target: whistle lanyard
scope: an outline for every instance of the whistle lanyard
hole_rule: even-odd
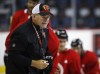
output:
[[[36,27],[33,25],[34,28],[38,39],[39,43],[42,49],[42,41],[37,30],[36,31]]]
[[[40,49],[42,52],[43,59],[45,59],[45,52],[42,46],[43,44],[42,45],[43,41],[40,37],[38,31],[37,31],[35,26],[33,24],[33,28],[34,28],[38,38],[39,43],[41,47],[41,49]],[[42,28],[42,32],[43,34],[43,30]]]

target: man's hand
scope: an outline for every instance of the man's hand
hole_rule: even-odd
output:
[[[48,61],[44,60],[32,60],[31,65],[31,66],[36,68],[39,69],[44,69],[49,65]]]

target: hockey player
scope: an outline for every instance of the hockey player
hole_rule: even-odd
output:
[[[83,47],[82,42],[80,39],[76,39],[72,41],[71,44],[72,49],[73,49],[80,54],[81,60],[81,64],[84,74],[100,74],[99,71],[99,66],[98,59],[97,55],[93,52],[89,51],[84,51]]]
[[[80,58],[78,54],[74,51],[71,49],[69,49],[65,48],[66,45],[68,41],[68,36],[66,30],[62,30],[62,29],[56,31],[56,35],[57,35],[60,41],[59,50],[59,55],[58,53],[59,61],[58,67],[55,73],[56,74],[81,74],[81,69],[80,62]]]

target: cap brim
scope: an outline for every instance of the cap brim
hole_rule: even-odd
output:
[[[42,16],[50,15],[51,16],[55,16],[51,13],[49,12],[40,12],[39,14]]]

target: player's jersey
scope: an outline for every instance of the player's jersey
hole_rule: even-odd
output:
[[[67,50],[59,53],[59,65],[58,63],[59,74],[81,74],[81,68],[80,61],[80,57],[75,51],[70,49],[71,50]]]
[[[27,9],[23,10],[20,10],[15,13],[12,18],[11,26],[10,27],[10,31],[14,30],[15,27],[21,22],[23,22],[29,19],[30,17],[30,16],[27,11]]]
[[[100,74],[99,71],[99,66],[98,59],[95,53],[88,51],[86,51],[81,60],[82,64],[81,62],[83,70],[85,74]]]

